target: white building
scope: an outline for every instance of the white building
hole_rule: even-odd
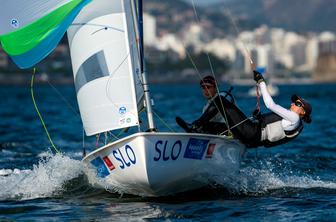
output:
[[[263,44],[265,45],[260,45],[256,46],[250,50],[252,59],[253,59],[254,64],[258,67],[262,67],[266,68],[268,74],[269,73],[273,73],[274,71],[274,60],[273,55],[272,48],[270,44]],[[251,65],[249,59],[250,58],[245,57],[245,69],[244,67],[245,73],[250,73],[251,71]]]
[[[152,16],[146,13],[144,13],[143,19],[144,25],[143,23],[144,39],[144,44],[150,46],[152,46],[154,43],[155,45],[156,37],[156,21],[155,17]]]
[[[166,51],[171,50],[175,52],[179,55],[180,58],[185,58],[186,54],[185,48],[182,42],[173,34],[164,34],[166,35],[162,35],[159,39],[158,38],[155,44],[155,48],[159,49],[157,50]]]
[[[262,26],[254,30],[255,37],[256,45],[261,45],[270,44],[271,42],[271,32],[267,26],[265,25]]]
[[[194,46],[194,47],[199,49],[195,51],[199,51],[200,50],[200,46],[202,43],[201,38],[203,30],[203,29],[200,25],[196,24],[191,24],[188,30],[187,29],[184,33],[183,39],[185,44],[188,45]]]
[[[309,38],[307,42],[306,55],[306,62],[307,60],[306,69],[310,71],[311,71],[315,69],[317,64],[318,54],[318,38],[314,36],[313,36]]]
[[[236,49],[232,41],[230,41],[227,39],[215,39],[209,43],[204,45],[202,49],[202,50],[213,54],[220,58],[225,59],[225,58],[231,60],[229,61],[234,61],[236,58]]]

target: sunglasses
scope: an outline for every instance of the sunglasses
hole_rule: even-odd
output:
[[[294,106],[300,107],[304,107],[303,103],[301,101],[297,100],[297,102],[296,100],[294,104],[296,105]]]

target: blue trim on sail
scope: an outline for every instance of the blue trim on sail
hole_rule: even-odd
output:
[[[61,40],[65,33],[76,17],[85,5],[89,3],[92,0],[85,0],[72,11],[66,18],[62,23],[60,23],[50,35],[50,36],[43,41],[37,46],[31,50],[21,55],[15,56],[10,56],[14,63],[22,69],[30,68],[37,64],[51,53],[56,47]]]

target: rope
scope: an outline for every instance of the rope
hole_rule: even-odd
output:
[[[232,15],[229,9],[226,9],[227,14],[228,14],[233,25],[235,29],[237,36],[239,35],[240,31],[238,28],[238,26],[234,20]],[[246,45],[242,40],[241,42],[243,45],[246,55],[250,61],[250,64],[253,65],[254,63],[252,59],[251,54]]]
[[[230,132],[230,130],[240,125],[248,120],[252,120],[253,118],[254,117],[250,117],[248,118],[247,118],[236,124],[230,128],[222,132],[220,135],[224,135],[226,132]]]
[[[154,110],[153,112],[160,121],[167,127],[170,131],[175,132],[174,129],[173,129],[158,115]]]
[[[260,98],[259,87],[257,83],[256,85],[256,91],[257,101],[256,108],[260,113]]]
[[[250,61],[251,69],[254,70],[256,69],[255,64],[251,56],[251,54],[246,45],[242,40],[241,42],[244,48],[246,56],[249,60]],[[238,28],[238,26],[233,18],[233,17],[229,9],[226,9],[226,11],[228,15],[229,16],[232,23],[236,32],[237,36],[239,35],[240,31]],[[257,108],[260,113],[260,97],[258,83],[256,86],[256,91],[257,99],[256,110]]]
[[[62,94],[51,82],[50,84],[50,82],[47,78],[47,82],[52,89],[56,92],[63,101],[74,114],[76,114],[76,116],[80,117],[80,115],[76,110],[70,103]]]
[[[36,111],[38,115],[43,126],[48,138],[50,143],[51,143],[52,147],[55,151],[57,153],[61,154],[61,153],[57,148],[53,142],[51,138],[47,128],[44,121],[38,108],[35,100],[33,87],[34,83],[34,79],[36,72],[36,68],[33,69],[33,73],[32,75],[30,88],[32,100]]]
[[[100,134],[97,134],[96,137],[96,148],[98,148],[100,136]]]
[[[223,102],[221,98],[222,97],[219,97],[220,99],[221,107],[223,111],[226,124],[228,129],[231,129],[230,128],[228,122],[228,120],[224,106]],[[210,58],[209,54],[206,50],[205,52],[207,56],[208,62],[209,63],[212,75],[214,78],[215,80],[216,78],[214,71],[213,66],[213,65]],[[195,0],[191,0],[195,16],[197,24],[198,23],[200,23],[200,21],[196,8],[194,1]],[[218,96],[220,96],[220,91],[217,83],[216,85],[216,89]],[[220,110],[217,106],[216,103],[215,105],[219,112],[220,112]],[[189,58],[191,58],[191,56],[187,52]],[[231,134],[233,133],[229,130],[229,133]],[[201,75],[199,75],[201,80],[202,80]],[[209,91],[208,92],[209,94]]]
[[[198,75],[201,81],[202,81],[202,78],[200,73],[194,61],[189,53],[186,49],[185,47],[186,53],[187,55]],[[228,129],[230,129],[230,125],[229,127],[228,122],[227,116],[225,111],[224,106],[221,99],[220,99],[223,110],[225,121],[226,124]],[[216,87],[218,95],[220,96],[219,93],[218,83],[217,85],[216,83]],[[215,106],[218,111],[220,112],[220,110],[216,103],[214,103]],[[206,89],[210,95],[210,91],[206,88]],[[212,98],[214,98],[213,96]]]

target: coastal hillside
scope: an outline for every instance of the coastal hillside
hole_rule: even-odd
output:
[[[336,19],[336,4],[335,0],[257,0],[224,0],[215,6],[210,4],[209,8],[216,8],[219,12],[228,9],[236,16],[245,18],[252,23],[263,23],[275,27],[279,27],[291,30],[304,32],[309,31],[323,31],[325,30],[336,31],[336,27],[334,23]]]

